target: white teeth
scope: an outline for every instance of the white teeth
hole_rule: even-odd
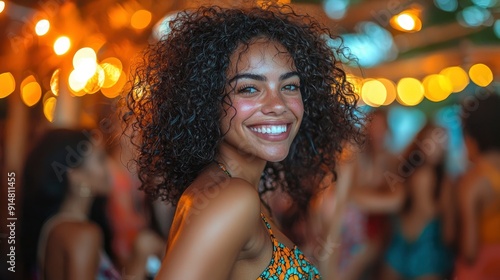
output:
[[[250,129],[253,131],[264,134],[279,134],[283,133],[287,131],[287,125],[277,125],[275,126],[271,125],[269,126],[251,127]]]

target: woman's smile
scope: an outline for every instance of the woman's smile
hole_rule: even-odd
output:
[[[221,126],[225,135],[222,145],[230,146],[241,154],[251,154],[266,161],[281,161],[287,156],[290,146],[298,131],[304,111],[300,89],[300,79],[292,59],[284,47],[273,41],[257,39],[246,48],[238,48],[231,57],[231,62],[228,74],[229,80],[228,90],[232,107],[225,108],[228,113],[222,120]]]

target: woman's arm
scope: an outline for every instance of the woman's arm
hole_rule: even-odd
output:
[[[260,222],[260,200],[257,191],[248,183],[239,179],[231,179],[229,185],[211,192],[210,196],[198,197],[204,193],[200,192],[188,196],[183,203],[184,207],[175,215],[173,231],[170,235],[166,254],[156,279],[160,280],[181,279],[195,280],[200,279],[228,279],[241,252],[254,234]]]
[[[100,255],[102,248],[102,234],[100,229],[97,225],[90,223],[84,223],[76,224],[76,223],[67,231],[68,243],[67,265],[64,269],[66,270],[65,279],[72,280],[82,280],[95,279],[97,275],[100,259]]]

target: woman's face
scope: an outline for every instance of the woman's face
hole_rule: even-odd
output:
[[[106,155],[104,149],[98,145],[94,145],[89,155],[85,159],[81,167],[86,183],[88,183],[90,188],[93,195],[105,195],[109,193],[111,186],[111,179],[108,168]]]
[[[284,47],[277,42],[261,39],[257,39],[246,49],[240,46],[231,56],[231,62],[228,69],[228,84],[227,88],[233,107],[226,106],[227,115],[221,119],[221,130],[226,133],[222,144],[236,151],[240,154],[249,154],[265,160],[274,162],[283,160],[287,156],[291,144],[299,129],[302,119],[304,109],[300,89],[300,80],[292,59]]]

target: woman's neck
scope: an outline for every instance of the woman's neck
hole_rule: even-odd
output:
[[[243,179],[256,187],[257,190],[261,177],[261,176],[267,162],[265,160],[256,157],[252,155],[244,154],[222,147],[221,147],[219,155],[216,160],[220,163],[223,164],[232,177],[235,177]]]
[[[69,193],[66,197],[62,204],[58,213],[61,214],[72,217],[79,220],[86,220],[88,217],[93,199],[93,196],[86,197],[82,197],[75,194]]]

